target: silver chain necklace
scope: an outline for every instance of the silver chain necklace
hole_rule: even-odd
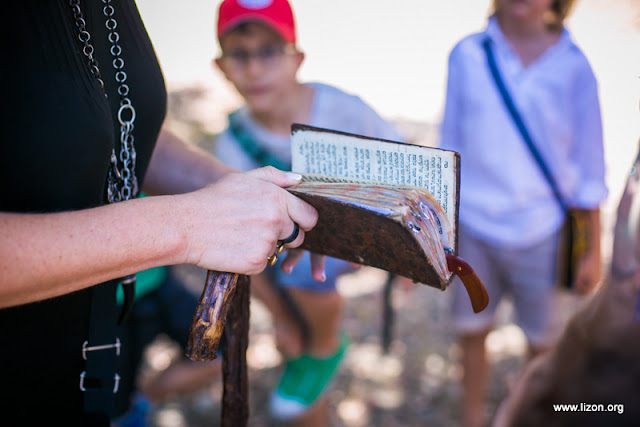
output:
[[[120,36],[116,30],[117,23],[114,17],[114,9],[110,0],[102,0],[105,5],[103,11],[106,18],[105,25],[109,31],[108,39],[111,44],[110,52],[114,58],[112,64],[116,71],[115,79],[118,84],[118,93],[120,97],[120,107],[117,115],[120,126],[120,151],[119,162],[115,152],[115,147],[112,151],[107,182],[107,196],[109,204],[133,198],[138,194],[138,183],[135,173],[136,155],[133,132],[136,113],[129,97],[129,88],[126,83],[127,75],[124,70],[124,60],[121,55],[122,49],[118,43]],[[94,76],[107,97],[104,85],[97,62],[93,55],[94,48],[90,41],[91,37],[86,27],[86,22],[80,8],[80,0],[69,0],[78,31],[78,37],[83,45],[82,51],[88,62],[90,72]]]

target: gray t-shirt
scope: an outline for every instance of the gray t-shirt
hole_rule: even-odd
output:
[[[357,96],[347,93],[329,85],[318,83],[308,83],[314,90],[310,118],[308,125],[367,136],[397,141],[404,140],[391,124],[383,119],[369,106]],[[251,118],[248,108],[244,106],[237,113],[238,121],[244,130],[259,147],[288,165],[291,161],[290,144],[290,137],[276,134],[266,129]],[[234,137],[228,127],[219,136],[215,143],[214,155],[227,164],[241,170],[249,170],[260,166],[243,148]]]
[[[402,142],[403,139],[390,123],[381,118],[376,112],[358,97],[344,92],[334,87],[318,83],[308,83],[314,90],[309,125],[372,137]],[[328,257],[325,262],[326,281],[322,283],[312,280],[309,254],[305,253],[291,274],[285,274],[278,267],[265,270],[279,286],[300,288],[322,292],[335,289],[338,276],[353,269],[346,261]],[[266,129],[252,119],[246,106],[234,113],[234,118],[250,140],[270,155],[277,158],[282,164],[291,164],[290,143],[290,137],[276,134]],[[249,170],[261,166],[238,142],[228,127],[216,140],[214,155],[229,165],[241,170]]]

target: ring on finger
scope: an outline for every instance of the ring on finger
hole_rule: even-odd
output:
[[[273,266],[277,262],[278,258],[277,254],[275,253],[273,254],[267,258],[268,264],[268,266]]]
[[[299,228],[298,224],[294,222],[294,229],[290,236],[284,239],[278,240],[278,245],[282,244],[282,245],[286,244],[291,243],[298,237],[299,233]]]
[[[296,239],[299,234],[299,228],[298,224],[294,222],[294,230],[290,236],[282,240],[278,240],[275,252],[267,258],[268,264],[270,266],[274,266],[278,259],[278,255],[282,254],[285,250],[285,245],[292,242]]]

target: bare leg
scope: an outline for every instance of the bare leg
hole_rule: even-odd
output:
[[[311,355],[319,357],[325,357],[334,353],[338,347],[339,341],[339,334],[342,312],[343,303],[342,298],[337,291],[319,292],[315,292],[292,288],[290,293],[297,304],[301,312],[308,323],[310,330],[311,338],[308,351]]]
[[[266,307],[271,314],[274,328],[277,347],[285,358],[294,358],[300,356],[303,350],[299,326],[291,315],[287,307],[283,302],[275,289],[273,284],[269,282],[269,278],[264,273],[256,276],[252,276],[251,288],[253,296],[259,299]]]
[[[337,291],[318,292],[294,288],[290,288],[289,292],[308,324],[311,337],[310,346],[307,352],[315,356],[326,356],[332,354],[338,346],[339,334],[343,303],[342,298]],[[289,312],[272,285],[264,275],[252,276],[252,293],[264,303],[272,315],[278,348],[285,357],[292,358],[299,356],[303,352],[299,326]]]
[[[220,378],[221,372],[221,360],[219,359],[209,362],[194,362],[184,358],[175,362],[157,376],[152,379],[148,382],[142,385],[141,389],[146,396],[154,402],[160,402],[171,396],[186,393],[193,392],[213,383],[216,379]]]
[[[481,332],[462,336],[461,341],[463,356],[463,366],[464,370],[463,387],[464,392],[463,403],[463,427],[482,427],[485,423],[485,395],[488,376],[488,367],[485,348],[485,340],[489,331]]]
[[[339,333],[343,302],[341,296],[335,291],[323,293],[311,292],[292,288],[291,293],[293,297],[309,325],[311,336],[308,353],[317,357],[324,357],[334,354],[339,344]],[[329,425],[328,418],[328,401],[325,395],[314,406],[292,424],[297,427],[324,427]]]
[[[289,309],[283,302],[277,291],[263,274],[252,280],[253,295],[263,302],[272,315],[278,348],[285,358],[293,360],[304,353],[311,356],[322,358],[333,356],[339,347],[340,341],[340,328],[343,303],[342,298],[336,290],[320,292],[294,288],[288,288],[289,294],[306,323],[309,331],[308,347],[303,349],[301,330],[295,318],[290,314]],[[286,421],[281,425],[301,427],[321,427],[328,426],[328,402],[326,398],[321,396],[318,401],[296,418]]]

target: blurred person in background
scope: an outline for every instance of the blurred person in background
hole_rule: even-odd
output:
[[[587,210],[589,229],[593,243],[580,262],[573,287],[577,293],[587,294],[599,283],[601,266],[599,207],[608,194],[605,182],[602,128],[597,83],[588,61],[563,24],[573,4],[573,0],[495,0],[486,30],[466,37],[452,49],[449,58],[446,104],[442,127],[441,147],[461,152],[460,234],[459,254],[472,265],[487,288],[490,298],[489,306],[482,313],[473,314],[462,285],[456,283],[453,310],[453,320],[462,345],[464,373],[463,425],[467,427],[484,426],[486,421],[485,392],[489,372],[486,358],[485,339],[493,327],[496,307],[503,297],[512,297],[517,321],[527,338],[530,355],[539,354],[552,346],[559,331],[555,327],[553,304],[559,236],[566,215],[540,165],[526,144],[524,134],[516,125],[493,76],[489,59],[491,54],[508,92],[568,206]]]
[[[292,122],[397,141],[402,139],[394,128],[358,97],[326,84],[298,82],[297,73],[305,57],[296,42],[295,18],[290,3],[285,0],[225,0],[219,5],[217,31],[222,54],[214,62],[245,100],[244,106],[230,114],[228,126],[215,141],[215,155],[226,163],[243,171],[268,164],[288,171],[291,167],[290,139]],[[311,273],[290,272],[287,267],[278,265],[251,279],[253,294],[264,303],[271,313],[275,329],[277,346],[285,359],[284,371],[270,398],[270,411],[273,418],[311,425],[326,425],[326,401],[323,397],[343,358],[347,345],[346,335],[340,333],[343,301],[336,289],[336,281],[340,275],[354,269],[348,262],[327,258],[324,265],[325,273],[315,269]],[[304,346],[302,330],[303,326],[292,313],[284,297],[292,301],[308,330],[309,345]],[[309,265],[312,257],[307,252],[300,261],[299,269]],[[288,257],[303,255],[289,253]]]
[[[621,427],[636,427],[640,422],[640,355],[640,173],[640,155],[639,151],[618,206],[614,235],[612,259],[606,280],[586,306],[571,317],[558,343],[552,350],[537,357],[528,364],[509,395],[502,403],[497,412],[493,427],[522,427],[578,425],[582,427],[596,427],[606,425]]]

